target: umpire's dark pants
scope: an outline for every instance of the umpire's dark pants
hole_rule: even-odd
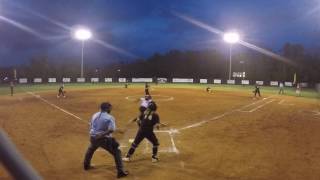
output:
[[[100,147],[104,149],[113,155],[116,165],[116,167],[118,171],[119,172],[123,171],[123,168],[121,156],[121,152],[119,148],[119,143],[112,137],[105,137],[97,139],[95,137],[91,137],[90,140],[91,144],[89,146],[85,155],[84,164],[85,167],[90,165],[91,160],[94,153],[97,149],[98,148]]]

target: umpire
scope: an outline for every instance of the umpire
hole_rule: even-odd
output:
[[[135,150],[144,138],[146,138],[153,144],[152,153],[152,162],[158,162],[159,159],[158,159],[157,155],[159,143],[157,138],[153,130],[154,130],[154,126],[157,125],[157,129],[159,129],[158,123],[159,124],[160,122],[159,115],[156,113],[157,107],[156,103],[152,101],[153,102],[150,102],[146,111],[141,115],[139,124],[139,129],[133,142],[127,154],[123,159],[124,161],[129,162],[132,155],[134,154]]]
[[[112,137],[112,133],[115,131],[116,127],[115,122],[115,118],[110,114],[112,107],[111,103],[105,102],[100,105],[101,111],[94,114],[91,121],[90,136],[90,144],[85,155],[84,162],[84,169],[87,170],[91,169],[90,163],[93,155],[96,150],[100,147],[104,149],[113,155],[116,164],[117,172],[118,170],[117,177],[119,178],[127,176],[128,172],[124,171],[121,156],[121,152],[119,148],[119,143]]]

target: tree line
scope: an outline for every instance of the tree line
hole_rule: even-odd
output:
[[[185,78],[204,78],[211,79],[215,78],[224,79],[228,79],[229,63],[229,56],[217,50],[189,51],[172,50],[164,54],[156,53],[147,59],[140,59],[130,62],[121,61],[121,62],[96,66],[91,64],[85,64],[85,77],[100,77],[98,78],[110,77],[114,78],[123,77],[129,78],[134,77],[146,77]],[[302,82],[316,83],[320,81],[320,56],[316,54],[307,53],[302,45],[286,43],[281,50],[281,55],[289,59],[298,65],[296,67],[273,58],[251,50],[242,50],[232,54],[232,72],[246,72],[246,79],[253,81],[259,80],[266,81],[288,81],[292,82],[294,74],[297,73],[297,80]],[[1,79],[7,76],[10,78],[14,77],[13,69],[16,69],[17,77],[36,78],[36,77],[47,78],[54,77],[58,78],[68,77],[75,78],[80,77],[80,62],[77,60],[66,60],[58,63],[49,59],[47,56],[32,58],[28,64],[7,68],[1,68]],[[90,60],[85,61],[90,63]]]

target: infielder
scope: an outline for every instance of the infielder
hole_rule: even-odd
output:
[[[59,89],[58,91],[57,98],[60,98],[61,96],[65,98],[66,96],[65,97],[64,85],[62,84]]]
[[[14,82],[12,80],[10,83],[10,88],[11,96],[13,96],[14,92]]]
[[[145,95],[150,95],[149,91],[149,87],[148,83],[145,83]]]
[[[258,93],[259,97],[261,97],[260,90],[260,88],[258,84],[255,85],[255,90],[253,91],[254,95],[255,98]]]
[[[212,91],[211,87],[207,87],[206,90],[207,93],[212,93]]]
[[[300,83],[297,83],[296,90],[296,94],[297,96],[301,96],[301,88]]]
[[[284,94],[284,85],[281,81],[279,84],[279,93],[277,94]]]

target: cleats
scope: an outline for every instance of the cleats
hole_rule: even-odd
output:
[[[94,169],[94,167],[90,165],[84,165],[84,170],[85,170],[88,171],[86,170]]]
[[[119,173],[118,171],[117,178],[120,178],[128,176],[129,172],[128,174],[128,171],[120,171]]]
[[[126,162],[130,162],[131,161],[130,157],[125,157],[121,159],[123,160],[122,161]]]
[[[152,163],[157,163],[159,160],[159,158],[155,156],[152,156]]]

